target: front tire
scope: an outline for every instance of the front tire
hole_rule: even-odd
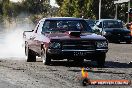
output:
[[[128,44],[131,44],[131,40],[125,42]]]
[[[101,53],[96,55],[98,67],[104,67],[106,55],[106,53]]]
[[[79,65],[83,65],[84,59],[80,58],[76,58],[74,61],[75,63]]]
[[[36,55],[33,50],[32,50],[28,48],[27,49],[27,62],[36,62]]]
[[[49,58],[47,53],[46,50],[42,49],[41,57],[43,61],[44,64],[46,65],[50,65],[51,61],[51,59]]]

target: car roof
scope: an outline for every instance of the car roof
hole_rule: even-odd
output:
[[[98,21],[112,21],[110,20],[115,21],[120,21],[122,20],[114,19],[101,19]]]
[[[83,19],[89,21],[89,20],[92,21],[90,20],[95,21],[95,19],[94,19]]]
[[[44,18],[39,21],[51,20],[84,20],[81,18],[69,17],[52,17],[48,18]]]

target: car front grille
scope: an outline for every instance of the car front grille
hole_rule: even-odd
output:
[[[94,42],[86,41],[66,41],[62,43],[62,49],[65,50],[94,50],[95,48],[95,43]]]

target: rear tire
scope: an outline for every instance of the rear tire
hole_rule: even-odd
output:
[[[25,41],[25,54],[27,57],[27,50],[28,52],[27,47],[27,43]]]
[[[27,48],[27,62],[36,62],[36,53],[35,55],[34,51],[30,50],[32,49]]]
[[[27,47],[25,45],[25,54],[27,57]]]
[[[120,43],[119,39],[118,41],[114,41],[114,43],[119,44],[120,44]]]
[[[104,67],[106,55],[106,53],[101,53],[96,55],[98,67]]]
[[[42,49],[41,57],[43,61],[44,64],[46,65],[50,65],[51,61],[51,58],[49,58],[47,53],[46,50]]]

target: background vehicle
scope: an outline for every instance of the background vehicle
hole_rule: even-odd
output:
[[[99,19],[99,23],[98,21],[95,26],[93,28],[94,32],[101,35],[105,36],[110,42],[114,42],[118,43],[122,42],[131,43],[131,39],[130,30],[126,29],[123,25],[122,21],[113,19],[101,19],[100,21]]]
[[[106,54],[106,53],[108,50],[108,43],[105,37],[91,33],[91,29],[87,24],[85,20],[77,18],[71,18],[61,17],[59,18],[45,18],[41,20],[40,20],[35,29],[33,32],[26,32],[26,30],[23,34],[24,39],[25,37],[25,52],[27,56],[27,62],[36,61],[36,56],[41,56],[42,59],[44,64],[48,65],[50,64],[52,59],[54,60],[71,59],[76,61],[77,62],[83,64],[81,63],[85,60],[83,59],[96,60],[99,66],[103,66],[105,62]]]
[[[96,23],[96,20],[90,19],[85,19],[85,20],[92,29]]]

